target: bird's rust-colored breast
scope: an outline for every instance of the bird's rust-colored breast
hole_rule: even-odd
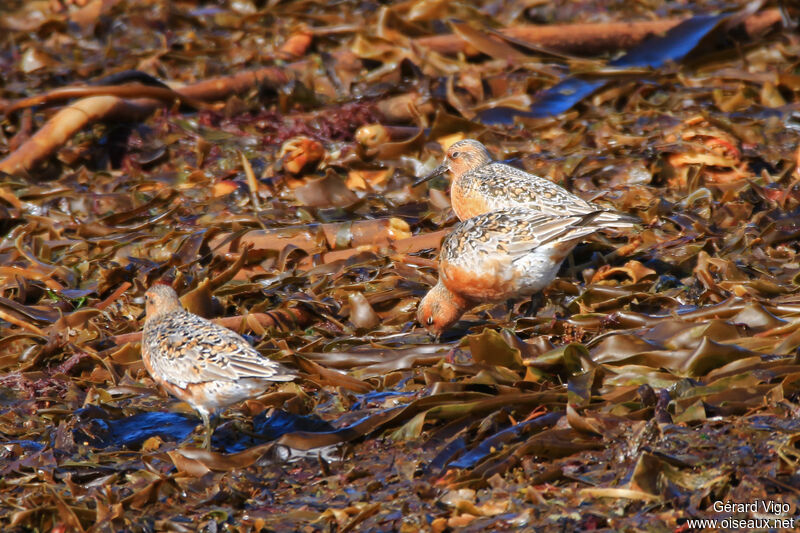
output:
[[[463,188],[458,182],[454,182],[451,188],[451,201],[452,207],[457,217],[461,220],[465,220],[486,212],[490,210],[488,203],[486,198],[473,188]]]
[[[189,391],[163,378],[163,377],[154,367],[150,350],[143,347],[142,352],[142,361],[147,371],[155,382],[166,390],[167,392],[181,400],[186,401],[194,405],[193,398],[193,394]]]
[[[443,263],[440,267],[440,275],[445,286],[451,291],[468,300],[477,301],[495,301],[505,299],[514,292],[515,284],[513,279],[503,279],[497,275],[495,269],[487,268],[474,269]],[[488,262],[492,262],[492,258],[487,258]]]

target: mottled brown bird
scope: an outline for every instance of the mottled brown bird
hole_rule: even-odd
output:
[[[563,261],[581,239],[604,227],[605,222],[597,222],[603,211],[571,216],[556,216],[521,208],[512,208],[479,215],[459,223],[443,241],[439,257],[439,281],[419,303],[416,319],[431,333],[437,336],[458,320],[465,311],[479,303],[500,301],[531,296],[545,288],[556,276]]]
[[[170,286],[158,284],[146,291],[146,319],[143,330],[142,360],[152,378],[174,396],[189,403],[201,415],[206,431],[204,445],[208,450],[213,430],[209,417],[218,409],[236,403],[260,393],[272,382],[290,381],[296,379],[296,374],[282,365],[263,356],[238,334],[183,309],[176,293]]]
[[[458,218],[463,221],[478,215],[501,209],[520,207],[555,216],[582,215],[599,212],[595,220],[606,228],[615,230],[631,228],[642,222],[635,217],[606,209],[587,201],[546,179],[494,160],[486,147],[477,140],[467,139],[452,144],[447,151],[442,164],[429,174],[415,182],[414,186],[448,172],[451,176],[450,194],[452,207]]]

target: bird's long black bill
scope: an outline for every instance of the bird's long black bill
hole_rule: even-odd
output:
[[[429,174],[421,178],[414,182],[412,186],[414,187],[418,186],[427,181],[444,174],[448,171],[448,168],[444,163],[436,168]]]

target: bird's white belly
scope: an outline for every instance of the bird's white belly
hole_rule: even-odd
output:
[[[553,257],[556,253],[552,246],[543,246],[535,249],[512,264],[515,290],[519,296],[529,296],[546,288],[557,276],[562,261],[553,261]]]

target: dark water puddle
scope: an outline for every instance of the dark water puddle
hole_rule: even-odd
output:
[[[526,437],[532,432],[544,429],[553,425],[563,416],[563,413],[549,413],[529,421],[520,423],[505,429],[487,438],[478,446],[447,465],[447,469],[454,468],[464,469],[465,468],[472,468],[485,458],[501,449],[507,444],[519,441],[521,438]]]
[[[759,415],[750,417],[748,419],[751,428],[756,430],[773,431],[780,431],[788,433],[794,433],[800,431],[800,419],[794,418],[785,418],[769,415]]]
[[[267,417],[265,411],[255,416],[253,422],[255,432],[269,440],[274,440],[285,434],[298,431],[321,432],[327,432],[335,429],[330,423],[316,417],[296,415],[280,410],[275,410],[271,416]]]
[[[430,474],[441,470],[456,457],[464,451],[467,447],[467,440],[462,436],[455,439],[445,446],[427,466],[426,469],[426,473]]]
[[[149,438],[158,436],[165,441],[181,442],[191,435],[201,422],[198,417],[172,412],[148,412],[122,418],[112,418],[108,412],[96,407],[92,407],[76,411],[79,421],[73,433],[76,442],[86,442],[97,448],[138,447]],[[268,417],[264,411],[253,418],[253,431],[242,431],[235,421],[223,421],[212,436],[212,447],[215,451],[229,453],[241,451],[251,447],[273,441],[288,433],[301,432],[329,432],[335,430],[331,424],[315,417],[296,415],[277,410]]]
[[[227,453],[239,452],[254,446],[274,441],[287,434],[299,432],[320,433],[326,433],[336,430],[331,424],[314,416],[306,416],[298,415],[279,410],[274,410],[269,417],[266,411],[260,413],[253,418],[253,430],[251,434],[241,432],[233,422],[219,428],[212,438],[212,446],[214,450]]]
[[[41,451],[45,448],[44,444],[35,441],[27,440],[11,440],[9,441],[2,441],[2,445],[17,445],[27,452],[37,452]]]
[[[670,62],[680,61],[700,43],[727,15],[700,15],[687,20],[668,31],[662,36],[653,36],[617,59],[609,62],[609,66],[619,68],[658,68]],[[479,120],[485,124],[495,125],[499,124],[512,125],[515,117],[540,118],[558,115],[568,110],[607,83],[607,79],[586,79],[575,77],[569,77],[554,86],[540,93],[528,112],[505,107],[500,107],[484,110],[478,114]]]
[[[198,423],[197,418],[177,413],[167,412],[153,412],[141,413],[128,417],[117,419],[110,418],[108,413],[98,408],[79,409],[76,413],[80,420],[73,433],[76,442],[87,442],[92,446],[98,448],[121,447],[137,447],[149,438],[157,436],[166,441],[182,441],[193,432]]]
[[[358,411],[366,408],[370,406],[370,404],[381,404],[386,399],[394,397],[405,397],[414,396],[418,393],[415,391],[377,391],[359,395],[357,395],[357,400],[350,408],[351,411]]]

